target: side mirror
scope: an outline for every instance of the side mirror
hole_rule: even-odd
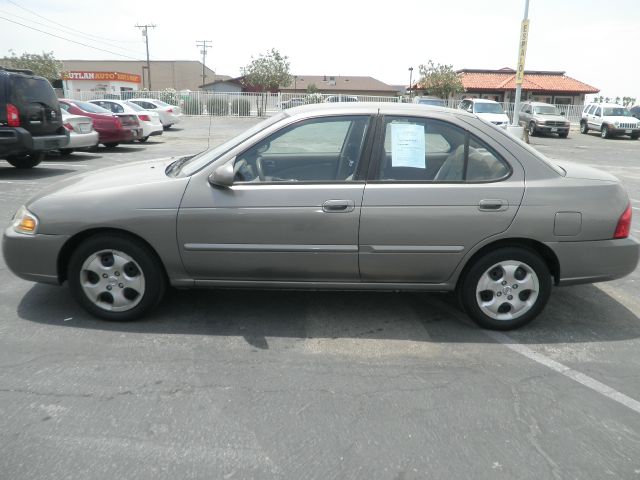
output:
[[[560,112],[562,116],[565,116],[567,114],[563,111]]]
[[[208,177],[209,183],[215,186],[225,187],[229,187],[233,185],[235,176],[234,165],[234,159],[220,166],[213,171]]]

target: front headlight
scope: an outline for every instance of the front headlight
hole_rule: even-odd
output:
[[[617,121],[613,123],[615,124],[614,125],[617,127],[619,127],[620,123]]]
[[[16,213],[13,219],[12,226],[14,230],[18,233],[33,235],[37,232],[39,221],[37,217],[32,213],[27,210],[23,205]]]

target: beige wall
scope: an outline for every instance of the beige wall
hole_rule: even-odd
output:
[[[202,63],[197,61],[151,61],[151,85],[153,90],[162,90],[166,88],[197,90],[202,83]],[[63,70],[68,71],[113,71],[143,75],[142,67],[147,65],[144,61],[113,61],[63,60]],[[214,81],[218,76],[210,69],[206,67],[205,72],[207,76],[206,82]],[[146,72],[144,78],[144,86],[147,87]]]

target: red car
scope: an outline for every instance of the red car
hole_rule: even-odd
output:
[[[134,115],[116,115],[108,110],[88,102],[65,99],[59,99],[60,107],[69,113],[86,116],[93,119],[94,129],[99,133],[99,142],[108,148],[114,148],[120,143],[127,143],[141,138],[142,134],[142,129],[136,116]]]

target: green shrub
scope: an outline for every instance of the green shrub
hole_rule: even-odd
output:
[[[251,106],[249,100],[245,98],[237,98],[232,101],[231,108],[231,113],[235,115],[244,116],[250,116],[251,110]]]
[[[206,102],[208,115],[222,116],[226,116],[229,112],[229,108],[228,101],[225,95],[208,95]]]

